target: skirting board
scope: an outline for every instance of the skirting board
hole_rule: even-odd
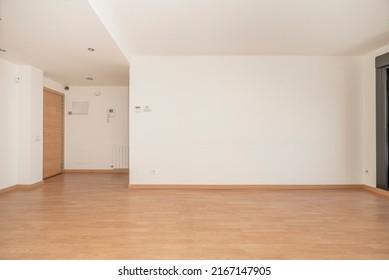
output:
[[[0,190],[0,195],[6,193],[11,192],[9,191],[24,190],[31,190],[41,186],[44,184],[44,181],[42,181],[29,185],[16,185],[5,188]]]
[[[363,188],[368,191],[376,193],[382,195],[389,197],[389,191],[386,191],[379,188],[368,186],[365,185]]]
[[[64,173],[114,173],[125,174],[129,173],[129,170],[127,169],[66,169],[65,168]]]
[[[133,184],[129,184],[128,187],[130,189],[223,189],[238,190],[242,189],[247,190],[247,189],[260,190],[348,190],[363,189],[365,185],[151,185]]]

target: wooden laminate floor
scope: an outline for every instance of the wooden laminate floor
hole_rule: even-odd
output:
[[[9,192],[0,196],[0,259],[6,259],[389,259],[389,198],[363,190],[144,190],[128,190],[126,174],[66,174],[46,180],[44,186],[33,190]]]

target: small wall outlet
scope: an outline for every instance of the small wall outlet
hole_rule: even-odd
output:
[[[151,174],[155,175],[156,174],[156,170],[154,169],[152,169],[151,172]]]

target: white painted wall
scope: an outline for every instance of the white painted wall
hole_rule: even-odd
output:
[[[17,150],[18,166],[18,184],[33,184],[42,180],[42,169],[43,147],[42,141],[43,135],[43,73],[42,71],[31,66],[18,66],[18,76],[20,80],[17,85],[18,87],[18,126],[18,146]]]
[[[191,56],[184,57],[133,56],[131,60],[130,93],[130,184],[347,184],[362,183],[362,60],[357,57],[202,57]],[[135,113],[133,106],[150,106],[152,112]]]
[[[97,87],[75,86],[71,86],[69,91],[66,92],[65,105],[65,169],[111,169],[112,159],[112,147],[117,146],[128,146],[128,87],[109,86],[105,87],[101,86]],[[67,112],[72,110],[72,102],[76,101],[81,102],[89,102],[89,115],[73,115],[69,116]],[[107,123],[107,108],[115,108],[115,118],[111,118],[109,123]],[[96,92],[101,92],[100,96],[95,95]]]
[[[31,77],[31,86],[30,90],[31,94],[31,112],[30,116],[31,120],[31,164],[30,162],[31,170],[31,178],[28,184],[32,184],[41,181],[43,176],[43,72],[37,68],[31,67],[29,69]]]
[[[33,184],[42,180],[42,118],[43,114],[42,101],[43,75],[41,70],[29,66],[19,66],[1,59],[0,60],[0,131],[1,135],[0,154],[0,188],[4,188],[18,184]],[[16,83],[16,78],[20,79]]]
[[[363,67],[364,71],[363,82],[363,117],[364,115],[363,124],[363,152],[364,172],[363,183],[370,186],[376,186],[376,111],[375,107],[376,93],[375,58],[378,56],[389,52],[389,44],[388,46],[381,48],[370,53],[363,57]]]
[[[17,159],[16,155],[17,151],[17,87],[15,81],[15,76],[17,72],[17,66],[14,64],[0,58],[0,189],[14,185],[17,183]]]
[[[61,93],[66,93],[66,91],[64,89],[65,85],[62,84],[52,80],[46,77],[44,77],[43,81],[44,87],[48,88]]]

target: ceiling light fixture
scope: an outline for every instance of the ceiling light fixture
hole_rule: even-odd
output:
[[[87,77],[86,79],[91,81],[94,80],[92,77]]]
[[[94,52],[96,50],[93,48],[88,48],[88,51]]]

